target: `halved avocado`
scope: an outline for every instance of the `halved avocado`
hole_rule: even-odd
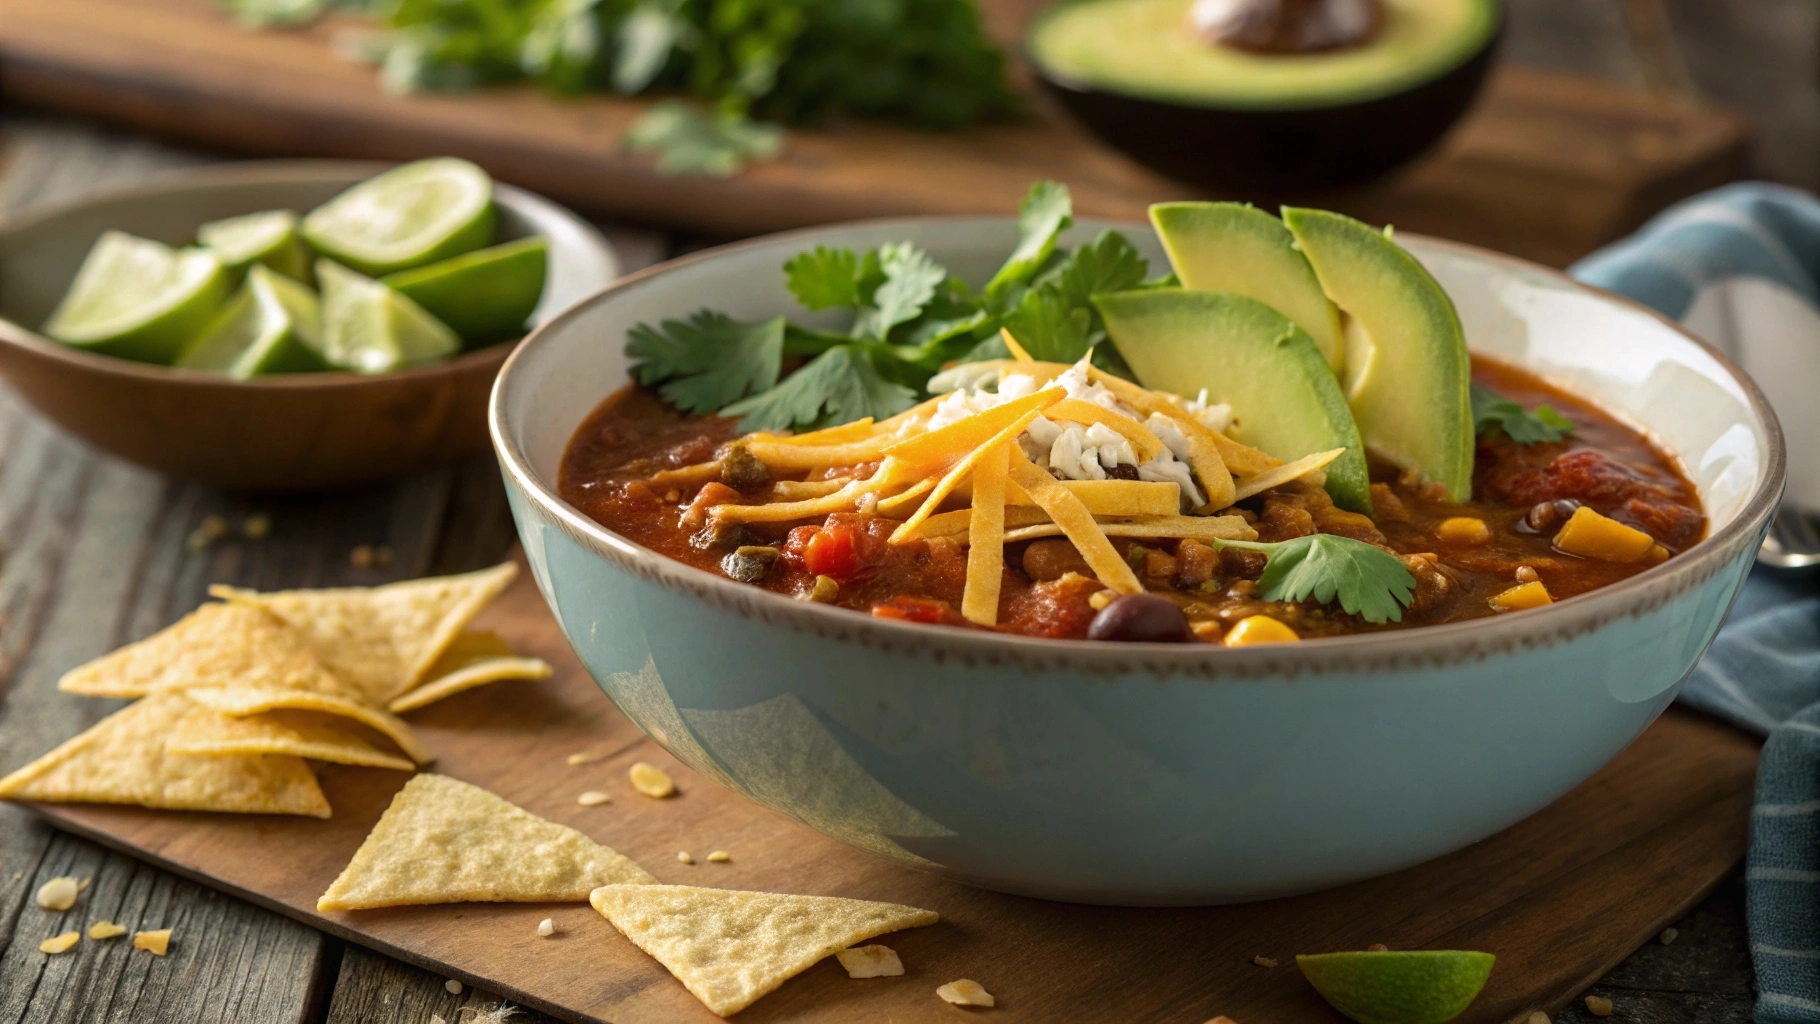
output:
[[[1294,237],[1278,218],[1247,204],[1229,202],[1177,202],[1151,205],[1148,213],[1178,278],[1186,289],[1231,293],[1255,299],[1280,312],[1309,334],[1337,374],[1343,364],[1343,351],[1340,320],[1307,259],[1296,249]]]
[[[1334,374],[1311,337],[1279,312],[1251,298],[1231,294],[1173,289],[1151,289],[1094,296],[1111,338],[1142,384],[1190,396],[1205,388],[1210,402],[1230,404],[1241,427],[1236,437],[1285,461],[1343,446],[1348,450],[1327,467],[1326,489],[1339,507],[1370,514],[1371,505],[1363,442]]]
[[[1351,318],[1346,330],[1345,393],[1366,443],[1387,459],[1443,485],[1452,501],[1464,502],[1471,496],[1475,436],[1470,401],[1470,359],[1458,314],[1449,297],[1425,268],[1385,233],[1338,213],[1285,207],[1282,217],[1316,272],[1327,295]]]

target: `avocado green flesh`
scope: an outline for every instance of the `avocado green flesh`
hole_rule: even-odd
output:
[[[1465,502],[1471,497],[1474,437],[1470,400],[1470,359],[1458,314],[1444,290],[1416,259],[1378,230],[1345,216],[1324,211],[1286,208],[1282,216],[1330,297],[1348,316],[1344,388],[1362,436],[1374,452],[1443,486],[1452,501]]]
[[[1227,202],[1182,202],[1151,205],[1149,215],[1178,278],[1186,289],[1232,293],[1254,299],[1286,315],[1312,337],[1336,373],[1344,360],[1340,320],[1308,261],[1295,247],[1294,237],[1277,217],[1246,204]]]
[[[1237,421],[1234,437],[1286,461],[1343,446],[1347,451],[1327,466],[1326,488],[1339,507],[1370,514],[1371,506],[1363,443],[1341,390],[1325,358],[1308,334],[1278,312],[1250,297],[1167,288],[1095,296],[1110,336],[1144,386],[1193,396],[1205,387],[1210,402],[1230,404]]]
[[[1030,35],[1030,49],[1037,63],[1053,74],[1115,92],[1182,104],[1244,109],[1300,108],[1370,99],[1399,92],[1439,76],[1465,62],[1493,36],[1499,21],[1494,0],[1384,0],[1385,20],[1378,35],[1355,47],[1311,54],[1257,54],[1203,42],[1185,28],[1192,0],[1076,0],[1056,6],[1041,18]]]

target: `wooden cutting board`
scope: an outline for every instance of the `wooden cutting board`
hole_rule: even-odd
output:
[[[1543,812],[1466,850],[1402,873],[1300,898],[1208,909],[1121,909],[1052,903],[977,890],[872,859],[755,806],[678,764],[621,716],[581,669],[525,572],[479,623],[557,666],[549,681],[498,684],[460,695],[410,716],[436,757],[435,770],[487,787],[536,813],[579,829],[639,861],[664,882],[888,900],[938,910],[941,924],[887,936],[907,967],[901,978],[854,981],[830,957],[738,1015],[740,1022],[955,1021],[954,1010],[935,997],[936,986],[964,976],[980,981],[999,999],[995,1022],[1198,1024],[1220,1013],[1247,1024],[1341,1021],[1299,976],[1295,953],[1387,946],[1483,949],[1499,957],[1490,983],[1461,1024],[1497,1024],[1560,1006],[1702,898],[1743,854],[1757,747],[1742,734],[1691,713],[1672,709],[1606,769]],[[569,1020],[621,1024],[705,1024],[717,1019],[585,904],[468,904],[319,915],[314,900],[343,867],[407,775],[399,772],[327,766],[321,780],[336,813],[331,820],[160,812],[110,806],[38,806],[39,813],[58,825],[333,933]],[[638,759],[660,764],[678,778],[680,796],[656,802],[631,791],[625,772]],[[609,791],[612,803],[585,809],[574,798],[590,788]],[[598,762],[570,767],[569,753],[604,753]],[[553,939],[534,934],[545,916],[561,928]],[[731,863],[706,863],[715,848],[731,852]],[[206,941],[178,926],[175,943]]]
[[[301,32],[244,31],[220,13],[214,0],[0,0],[0,98],[79,113],[197,144],[248,154],[406,159],[442,154],[469,156],[502,178],[599,214],[727,237],[864,217],[930,213],[1009,214],[1031,182],[1048,176],[1070,184],[1080,213],[1114,219],[1139,219],[1150,201],[1195,197],[1198,190],[1154,175],[1086,136],[1017,76],[1032,100],[1026,121],[937,135],[868,122],[793,133],[786,158],[727,180],[659,177],[646,159],[622,153],[618,136],[643,108],[640,102],[600,97],[555,101],[525,87],[456,95],[389,96],[380,89],[374,70],[335,57],[332,39],[358,23],[343,17]],[[1513,66],[1495,74],[1479,106],[1438,152],[1390,180],[1357,191],[1292,197],[1414,231],[1467,241],[1560,266],[1628,232],[1665,204],[1740,174],[1746,129],[1735,113]],[[1045,0],[983,0],[989,32],[1015,50],[1025,21]]]

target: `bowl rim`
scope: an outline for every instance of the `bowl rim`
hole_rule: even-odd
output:
[[[1220,102],[1199,102],[1182,95],[1167,95],[1116,88],[1083,75],[1065,72],[1040,59],[1035,42],[1036,33],[1046,22],[1059,15],[1063,9],[1096,0],[1061,0],[1042,9],[1030,19],[1018,42],[1018,53],[1043,85],[1079,94],[1108,96],[1190,112],[1208,112],[1239,115],[1323,114],[1343,111],[1414,92],[1456,73],[1500,47],[1509,29],[1509,14],[1505,0],[1481,0],[1492,8],[1491,27],[1480,44],[1463,51],[1458,60],[1449,62],[1418,78],[1400,83],[1392,88],[1372,88],[1340,98],[1324,97],[1315,102],[1304,103],[1267,100]]]
[[[0,315],[0,342],[43,360],[59,363],[74,371],[119,377],[162,386],[230,387],[265,391],[287,391],[406,384],[422,379],[482,370],[500,362],[531,333],[498,341],[439,362],[377,374],[338,370],[237,379],[216,373],[124,359],[57,342]],[[319,159],[271,159],[227,162],[166,170],[130,185],[93,192],[29,208],[21,213],[0,217],[0,239],[105,203],[155,199],[175,193],[243,185],[299,183],[356,183],[400,164],[394,161]],[[572,221],[618,270],[617,253],[593,225],[574,212],[535,193],[494,180],[495,200],[505,205],[537,208]]]
[[[612,564],[668,589],[767,624],[897,652],[926,653],[967,663],[1010,663],[1027,670],[1069,669],[1104,676],[1135,672],[1231,679],[1447,666],[1517,650],[1561,643],[1662,606],[1719,573],[1742,550],[1752,551],[1775,510],[1785,483],[1785,443],[1780,425],[1760,388],[1736,363],[1668,317],[1634,300],[1578,281],[1560,270],[1469,244],[1408,232],[1400,236],[1527,273],[1543,275],[1590,295],[1642,313],[1707,352],[1744,392],[1750,410],[1764,426],[1767,448],[1757,484],[1733,518],[1680,555],[1619,582],[1516,615],[1486,617],[1419,627],[1305,639],[1297,643],[1230,648],[1204,643],[1111,643],[1006,634],[946,625],[882,619],[745,585],[656,553],[590,519],[540,480],[523,448],[507,427],[505,401],[514,375],[546,340],[595,307],[649,280],[736,253],[778,243],[812,241],[834,230],[910,228],[933,223],[1001,223],[1010,217],[914,216],[859,220],[792,230],[734,242],[659,263],[624,277],[536,328],[511,354],[497,376],[488,403],[488,430],[504,474],[545,519]],[[1149,230],[1143,222],[1107,221],[1103,225],[1126,230]]]

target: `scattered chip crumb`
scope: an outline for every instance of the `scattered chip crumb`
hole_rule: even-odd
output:
[[[1223,1015],[1219,1015],[1204,1023],[1207,1024],[1238,1024],[1233,1019]]]
[[[952,1004],[962,1006],[993,1007],[996,999],[978,983],[969,979],[961,979],[938,987],[937,994],[944,1000]]]
[[[447,1021],[440,1014],[433,1014],[430,1020],[430,1024],[447,1024]]]
[[[81,889],[76,879],[68,876],[59,876],[49,880],[38,889],[36,895],[36,903],[43,909],[53,911],[66,911],[73,906]]]
[[[172,933],[172,929],[167,928],[159,930],[136,932],[133,938],[133,948],[147,951],[159,956],[163,956],[167,954]]]
[[[882,945],[873,944],[837,951],[836,957],[852,979],[901,976],[905,973],[900,959],[894,950]]]
[[[465,1024],[506,1024],[517,1016],[519,1012],[518,1008],[507,1003],[502,1002],[491,1009],[482,1011],[476,1011],[470,1007],[463,1007],[462,1014],[466,1019]],[[470,1013],[474,1014],[470,1017],[466,1017]]]
[[[660,799],[672,796],[676,791],[672,778],[660,768],[641,761],[634,764],[629,770],[629,776],[631,783],[636,790],[649,797]]]
[[[1595,1016],[1603,1017],[1612,1015],[1614,1009],[1612,1000],[1605,997],[1590,995],[1584,998],[1584,1003],[1589,1013]]]
[[[1526,1019],[1525,1024],[1552,1024],[1552,1020],[1547,1013],[1540,1011],[1533,1011]]]
[[[545,918],[538,923],[536,930],[537,935],[544,937],[549,937],[553,935],[556,930],[553,919],[549,918]]]
[[[694,858],[686,851],[682,851],[677,854],[677,860],[684,864],[694,864]]]
[[[711,851],[707,858],[708,862],[721,863],[729,862],[731,858],[729,853],[723,850]]]
[[[79,893],[86,890],[90,885],[92,881],[92,878],[85,878],[81,879],[77,887]]]
[[[76,945],[80,938],[80,933],[72,930],[44,940],[40,943],[39,948],[41,952],[49,954],[62,954]]]
[[[1673,943],[1678,937],[1678,928],[1670,927],[1663,930],[1658,937],[1659,942],[1663,945],[1668,945]]]
[[[566,763],[571,766],[580,766],[601,760],[608,756],[608,752],[603,750],[592,750],[569,754],[566,758]]]
[[[374,547],[363,544],[354,547],[349,554],[349,562],[352,567],[365,569],[371,567],[374,563]]]
[[[1260,955],[1252,957],[1252,962],[1259,967],[1270,968],[1274,968],[1278,966],[1279,962],[1272,958]]]
[[[200,530],[212,540],[224,536],[228,530],[227,520],[219,515],[212,514],[207,516],[201,521]]]
[[[1381,943],[1373,943],[1367,947],[1368,951],[1375,952],[1388,952],[1388,946]]]
[[[447,979],[444,986],[447,991],[452,994],[460,994],[463,990],[463,986],[461,982],[455,979]]]
[[[126,927],[104,919],[94,922],[89,928],[87,934],[91,940],[102,940],[120,936],[127,932]]]
[[[268,515],[260,513],[249,516],[242,521],[241,534],[250,540],[262,540],[270,534],[271,520]]]
[[[603,791],[591,790],[581,793],[576,801],[583,806],[591,807],[611,803],[611,795]]]

